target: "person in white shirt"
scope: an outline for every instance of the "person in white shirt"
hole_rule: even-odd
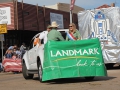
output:
[[[40,33],[39,38],[39,45],[41,45],[41,40],[43,39],[44,44],[48,43],[47,42],[47,35],[48,33],[51,29],[50,25],[48,25],[47,30],[48,31],[44,31]]]
[[[25,49],[26,49],[25,43],[21,43],[23,44],[20,46],[21,58],[22,58],[25,53]]]

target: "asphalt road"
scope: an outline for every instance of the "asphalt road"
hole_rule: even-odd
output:
[[[108,75],[107,77],[94,77],[96,78],[92,81],[87,81],[83,78],[66,79],[55,80],[47,82],[41,83],[40,83],[38,79],[37,74],[36,74],[32,80],[25,80],[22,75],[22,73],[16,74],[10,73],[12,72],[7,73],[1,72],[0,75],[0,90],[120,90],[120,69],[117,67],[112,68],[114,69],[108,70],[107,69]]]

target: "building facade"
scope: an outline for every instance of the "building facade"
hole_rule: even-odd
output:
[[[70,12],[70,4],[64,3],[58,3],[54,5],[45,6],[45,7],[54,9],[63,11],[68,12]],[[77,14],[80,10],[81,11],[86,10],[84,8],[74,5],[74,10],[72,12]]]
[[[5,38],[4,45],[8,45],[9,46],[15,44],[17,44],[19,47],[23,41],[24,42],[28,45],[32,37],[39,32],[46,30],[46,27],[54,20],[58,20],[59,24],[63,24],[61,25],[62,27],[60,28],[68,28],[70,21],[70,17],[69,12],[66,12],[61,10],[57,10],[49,8],[43,7],[37,5],[33,5],[21,2],[17,2],[16,0],[4,0],[0,2],[0,10],[1,12],[4,11],[3,16],[6,15],[6,18],[2,18],[2,20],[0,20],[0,24],[5,23],[7,23],[7,29],[8,33],[4,34]],[[75,23],[78,29],[78,23],[77,14],[75,13],[73,13],[73,23]],[[6,13],[9,12],[8,14]],[[52,16],[54,15],[55,17]],[[9,21],[8,19],[9,17]],[[57,17],[59,18],[56,18]]]

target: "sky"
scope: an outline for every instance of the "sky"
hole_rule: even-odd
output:
[[[76,5],[85,9],[93,9],[98,7],[104,4],[111,5],[111,3],[115,3],[116,5],[116,6],[120,7],[120,3],[119,0],[76,0],[75,5]],[[60,2],[63,3],[70,3],[71,0],[23,0],[24,4],[25,3],[34,4],[34,5],[38,4],[40,6],[44,6],[42,5],[48,6],[49,5],[53,5]],[[18,0],[20,3],[22,0]]]

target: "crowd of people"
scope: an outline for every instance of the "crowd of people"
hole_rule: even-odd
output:
[[[21,43],[23,44],[19,47],[17,45],[11,46],[6,50],[4,57],[7,58],[11,58],[15,59],[18,58],[22,58],[24,53],[25,53],[25,49],[26,49],[25,43]]]

